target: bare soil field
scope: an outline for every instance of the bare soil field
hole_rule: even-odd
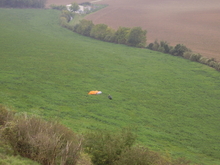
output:
[[[216,59],[216,60],[220,61],[220,1],[218,0],[148,0],[103,0],[95,3],[109,4],[109,6],[95,13],[86,16],[86,19],[92,20],[96,24],[103,23],[116,30],[119,26],[128,27],[134,27],[139,26],[146,30],[147,30],[147,43],[153,42],[157,39],[159,41],[163,40],[169,42],[173,47],[177,44],[183,44],[197,53],[199,53],[203,56]],[[74,2],[80,3],[82,2],[86,2],[86,0],[48,0],[47,7],[51,4],[64,5]]]

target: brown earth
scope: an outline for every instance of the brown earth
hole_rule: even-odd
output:
[[[92,20],[95,24],[102,23],[106,24],[110,27],[116,29],[120,26],[127,27],[134,27],[139,26],[147,30],[147,40],[148,44],[156,40],[160,41],[163,40],[169,42],[173,46],[180,43],[185,45],[189,48],[205,57],[214,58],[220,62],[220,0],[150,0],[104,0],[96,3],[108,4],[109,6],[95,13],[86,16],[86,19]],[[86,0],[48,0],[47,6],[50,4],[65,5],[74,2],[80,3],[82,2],[86,2]]]

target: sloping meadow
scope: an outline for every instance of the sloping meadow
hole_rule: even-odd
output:
[[[155,150],[165,151],[172,156],[185,157],[197,163],[212,164],[220,164],[220,144],[219,140],[220,134],[220,111],[220,73],[207,66],[180,58],[157,52],[120,45],[102,42],[81,36],[59,26],[59,12],[51,10],[19,9],[0,9],[0,103],[18,111],[36,114],[46,118],[57,118],[77,132],[85,132],[86,130],[103,129],[119,130],[123,127],[134,127],[138,137],[139,143]],[[88,95],[89,90],[99,90],[104,92],[100,95]],[[108,100],[108,94],[112,96],[112,100]]]

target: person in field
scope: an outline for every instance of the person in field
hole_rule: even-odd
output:
[[[109,93],[108,97],[111,101],[112,99],[112,97]]]

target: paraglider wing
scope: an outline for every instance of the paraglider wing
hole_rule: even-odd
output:
[[[91,95],[95,95],[103,93],[102,92],[97,90],[95,91],[91,91],[87,94]]]

